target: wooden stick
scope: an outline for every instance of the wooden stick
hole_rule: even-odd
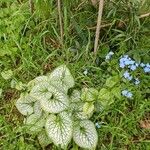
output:
[[[99,9],[98,13],[97,24],[95,36],[94,50],[95,55],[96,54],[98,46],[98,42],[100,33],[101,24],[102,14],[103,10],[104,0],[100,0],[99,3]]]
[[[150,11],[149,13],[143,14],[138,17],[141,18],[142,18],[150,16]]]
[[[60,0],[57,0],[58,4],[58,12],[59,18],[60,32],[61,44],[63,44],[63,26],[62,19],[61,8],[61,4]]]
[[[145,13],[147,14],[143,14],[138,17],[139,19],[143,18],[148,17],[150,16],[150,13]],[[106,24],[102,24],[101,27],[102,28],[108,27],[114,24],[112,23],[108,23]],[[96,28],[96,26],[92,27],[88,27],[88,29],[93,30],[97,29]],[[128,21],[130,19],[125,19],[124,22]]]
[[[29,0],[29,6],[31,14],[35,13],[34,12],[34,5],[33,0]]]

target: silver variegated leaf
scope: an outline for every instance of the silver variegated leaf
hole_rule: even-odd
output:
[[[80,99],[81,95],[80,91],[76,90],[75,89],[72,93],[70,98],[71,102],[75,103],[81,101]]]
[[[42,110],[41,106],[40,101],[36,101],[34,104],[33,108],[34,114],[38,115],[36,116],[41,116],[42,114]]]
[[[20,113],[24,115],[28,115],[32,114],[34,110],[33,109],[34,102],[38,99],[36,99],[30,95],[21,95],[19,99],[17,100],[16,105],[16,106]]]
[[[82,120],[80,123],[75,125],[73,132],[73,138],[76,144],[81,147],[87,149],[94,149],[96,146],[98,141],[98,137],[97,132],[93,123],[89,120]]]
[[[44,76],[39,76],[29,82],[27,86],[28,86],[29,89],[32,89],[33,87],[41,82],[48,82],[48,77],[43,75]]]
[[[48,136],[45,130],[41,131],[38,135],[38,140],[40,144],[43,148],[47,146],[52,143],[52,141]]]
[[[51,94],[51,97],[50,97],[46,99],[47,98],[42,98],[40,101],[42,109],[45,111],[52,113],[58,113],[66,109],[67,107],[68,109],[69,104],[69,100],[66,94],[57,88],[57,89],[52,86],[50,87],[48,88],[50,89],[48,89]]]
[[[72,124],[72,120],[66,112],[61,112],[61,113],[57,115],[51,114],[48,118],[46,122],[45,128],[46,128],[47,133],[49,137],[53,142],[55,145],[60,146],[62,147],[60,148],[66,148],[68,144],[71,140],[72,136],[73,125]]]
[[[46,122],[45,117],[41,116],[40,117],[35,114],[31,114],[30,116],[26,116],[28,117],[24,120],[24,124],[28,127],[29,131],[28,133],[37,133],[41,131],[42,131],[42,130],[45,125],[45,120]]]
[[[48,77],[43,75],[44,76],[39,76],[34,79],[35,84],[39,84],[37,83],[42,82],[48,81]]]
[[[66,66],[67,65],[62,65],[58,67],[49,75],[50,83],[53,85],[63,86],[61,87],[64,88],[65,92],[66,91],[70,88],[74,86],[74,79],[69,70]]]
[[[80,95],[81,95],[80,91],[76,90],[74,90],[71,95],[70,98],[70,106],[71,110],[75,112],[79,110],[80,103],[82,103],[80,99]]]
[[[48,89],[50,85],[48,82],[40,82],[39,84],[35,85],[32,89],[30,93],[30,95],[40,100],[43,98],[48,98],[52,96],[52,95],[51,91],[50,93]]]

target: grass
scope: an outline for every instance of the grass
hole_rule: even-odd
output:
[[[14,75],[8,80],[4,80],[0,75],[0,88],[3,90],[0,102],[0,149],[17,150],[36,150],[41,148],[35,136],[31,136],[27,134],[22,126],[22,117],[16,109],[14,104],[21,91],[11,88],[11,80],[14,79],[18,82],[27,83],[36,76],[48,73],[56,67],[63,63],[67,64],[75,79],[77,88],[88,87],[94,87],[98,89],[102,88],[109,77],[117,73],[121,73],[118,66],[118,58],[124,54],[128,54],[137,61],[146,63],[149,62],[150,45],[149,22],[150,18],[142,18],[140,21],[137,16],[150,11],[149,6],[150,4],[148,0],[143,1],[143,5],[137,2],[138,0],[127,2],[123,0],[116,0],[111,2],[106,0],[103,15],[103,23],[114,22],[112,26],[101,29],[101,40],[97,55],[94,57],[93,49],[95,30],[89,28],[96,26],[97,14],[97,6],[92,6],[90,2],[77,0],[72,1],[64,0],[63,2],[62,11],[64,31],[64,42],[61,46],[58,15],[57,10],[57,4],[55,0],[38,1],[35,5],[35,10],[32,15],[28,6],[28,1],[14,0],[7,1],[1,0],[0,5],[1,9],[0,14],[0,72],[11,69]],[[149,76],[137,73],[142,79],[140,87],[135,87],[134,92],[136,96],[133,100],[129,101],[124,98],[118,99],[105,111],[100,114],[96,114],[96,117],[92,120],[103,122],[102,127],[98,129],[99,135],[99,141],[97,149],[106,150],[150,150],[150,130],[142,127],[140,121],[147,118],[150,119],[150,112],[149,89]],[[110,63],[105,63],[105,56],[111,50],[116,54]],[[121,81],[121,85],[124,89],[127,86],[133,90],[132,84]],[[88,75],[82,74],[86,68],[88,71]],[[49,149],[57,149],[54,145],[50,145]],[[130,20],[124,22],[125,18]]]

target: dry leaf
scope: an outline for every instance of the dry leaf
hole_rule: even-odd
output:
[[[91,0],[93,6],[97,6],[95,5],[97,4],[99,0]]]
[[[150,129],[150,120],[141,120],[140,123],[140,127],[146,129]]]

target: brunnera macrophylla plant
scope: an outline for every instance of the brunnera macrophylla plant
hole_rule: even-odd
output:
[[[57,68],[50,74],[46,76],[40,76],[29,82],[27,86],[28,90],[26,93],[22,93],[20,97],[16,102],[16,106],[20,113],[25,116],[24,123],[28,129],[28,133],[34,134],[38,136],[39,143],[44,147],[48,145],[53,142],[57,146],[61,147],[62,149],[66,149],[68,145],[71,141],[72,138],[75,143],[79,146],[83,148],[90,149],[95,149],[98,141],[98,135],[93,122],[89,120],[92,116],[95,110],[95,103],[98,98],[99,93],[96,89],[92,88],[83,88],[81,91],[75,90],[70,94],[68,94],[68,90],[74,87],[74,79],[69,70],[65,65],[62,65]]]

